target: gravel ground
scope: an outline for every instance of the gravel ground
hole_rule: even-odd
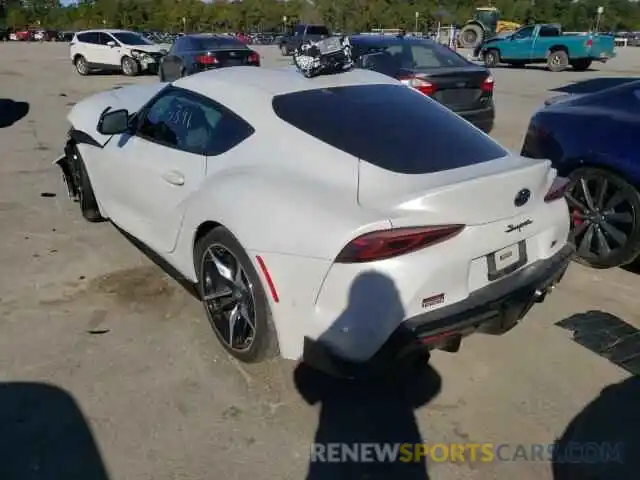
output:
[[[603,388],[629,378],[630,363],[626,370],[572,340],[572,330],[588,331],[589,335],[606,335],[632,349],[640,321],[639,277],[630,270],[595,271],[572,265],[563,284],[517,328],[503,337],[476,336],[467,340],[459,354],[435,353],[428,368],[389,384],[381,382],[355,386],[322,378],[292,363],[279,360],[256,366],[242,366],[228,358],[213,336],[198,303],[109,224],[90,225],[82,220],[76,205],[67,201],[57,170],[51,165],[63,146],[68,108],[88,94],[121,85],[157,81],[154,77],[127,78],[116,75],[77,76],[70,65],[66,44],[0,44],[0,119],[22,109],[22,118],[0,129],[0,222],[3,240],[0,246],[0,376],[0,476],[3,480],[54,479],[170,480],[273,478],[282,480],[307,478],[427,478],[425,467],[383,471],[370,465],[314,465],[308,470],[311,442],[387,441],[445,443],[550,444]],[[551,73],[538,68],[495,70],[497,122],[493,136],[508,147],[518,151],[531,114],[545,99],[568,89],[593,89],[635,76],[640,70],[640,49],[626,48],[612,61],[586,72]],[[427,462],[430,479],[552,479],[548,460],[522,459],[502,462]],[[606,398],[608,432],[600,417],[590,417],[581,437],[601,441],[621,437],[624,424],[632,424],[629,379]],[[287,63],[272,47],[259,47],[266,66]]]

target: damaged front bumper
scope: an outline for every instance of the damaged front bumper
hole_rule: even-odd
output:
[[[75,202],[79,201],[79,182],[77,168],[77,151],[71,140],[68,140],[64,149],[64,155],[53,162],[60,168],[63,181],[67,189],[68,197]]]

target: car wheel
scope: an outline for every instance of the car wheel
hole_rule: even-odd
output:
[[[566,196],[571,216],[571,230],[570,239],[576,246],[576,262],[595,268],[612,268],[633,262],[640,253],[640,194],[637,189],[620,176],[605,170],[589,167],[576,170],[571,174]]]
[[[549,70],[553,72],[558,72],[563,71],[567,69],[569,65],[569,58],[567,53],[563,50],[555,50],[557,51],[550,52],[547,61],[547,65]]]
[[[591,65],[592,64],[592,60],[588,59],[579,59],[571,62],[571,65],[574,70],[579,71],[584,71],[588,69]]]
[[[207,317],[217,337],[227,352],[242,362],[253,363],[273,357],[278,354],[278,345],[276,331],[272,321],[268,301],[260,279],[247,254],[236,238],[229,231],[222,227],[217,227],[200,239],[195,246],[194,261],[198,279],[198,292],[203,303]]]
[[[77,186],[78,194],[78,200],[80,204],[81,213],[86,220],[92,223],[100,222],[104,220],[100,213],[93,189],[83,161],[77,149],[74,149],[74,157],[72,161],[74,165],[73,171],[75,175],[75,182]]]
[[[491,50],[487,50],[484,54],[484,63],[487,68],[493,68],[497,66],[500,60],[499,53],[498,51],[494,49],[489,49]]]
[[[129,57],[123,57],[121,61],[121,68],[124,75],[132,77],[137,75],[140,69],[139,65],[133,58]]]
[[[88,75],[90,70],[89,67],[87,60],[83,56],[79,55],[80,56],[77,56],[74,63],[77,73],[83,76],[84,76]]]
[[[166,81],[163,68],[160,66],[158,70],[159,81],[161,82],[165,82]]]

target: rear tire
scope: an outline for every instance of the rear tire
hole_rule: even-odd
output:
[[[84,56],[80,55],[79,55],[75,58],[74,63],[74,65],[78,74],[82,76],[84,76],[88,75],[90,71],[88,63]]]
[[[563,50],[557,50],[550,52],[547,61],[547,66],[550,71],[555,72],[560,72],[566,70],[569,66],[569,57],[567,53]]]
[[[585,167],[573,171],[569,177],[571,181],[567,190],[567,199],[571,215],[571,241],[576,244],[576,253],[575,260],[579,263],[593,268],[604,269],[625,265],[634,261],[640,253],[640,192],[623,178],[609,171],[591,167]],[[606,242],[607,248],[602,247]]]
[[[579,59],[577,60],[571,61],[570,63],[573,69],[577,71],[586,71],[590,67],[592,63],[592,59]]]
[[[212,329],[225,350],[231,355],[242,362],[255,363],[274,357],[278,354],[278,341],[275,327],[272,321],[269,303],[260,278],[245,250],[231,232],[223,227],[217,227],[197,241],[194,251],[194,264],[198,279],[197,289]],[[226,317],[237,307],[241,317],[233,323]],[[223,269],[217,267],[221,261],[229,270],[232,283],[225,279]],[[234,307],[222,309],[220,305],[228,299]],[[243,335],[251,338],[249,343],[248,338],[239,349],[238,344]],[[249,323],[242,319],[246,317],[252,317],[254,328],[250,328]],[[232,292],[221,297],[222,290],[229,290]],[[219,295],[216,300],[204,300],[214,295]],[[219,308],[222,313],[212,313]],[[241,268],[242,272],[239,276],[237,268]],[[216,262],[212,261],[215,254]],[[234,340],[229,340],[230,335]]]
[[[498,50],[494,49],[488,49],[484,54],[484,63],[487,68],[495,68],[499,64],[500,60],[500,55]]]

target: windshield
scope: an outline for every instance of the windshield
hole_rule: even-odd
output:
[[[320,36],[325,35],[329,35],[329,31],[328,31],[327,27],[321,26],[308,26],[306,32],[307,35],[316,35]]]
[[[138,34],[133,32],[120,32],[111,34],[120,42],[125,45],[143,46],[144,45],[153,45],[153,42]]]

